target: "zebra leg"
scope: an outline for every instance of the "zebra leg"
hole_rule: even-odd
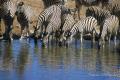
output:
[[[117,36],[116,38],[117,34],[117,30],[114,37],[114,44],[116,47]]]
[[[29,33],[30,35],[29,28],[29,23],[26,28],[26,37],[29,38]]]
[[[3,36],[5,40],[9,40],[10,42],[10,34],[12,27],[11,29],[12,24],[11,23],[11,18],[9,17],[7,18],[10,18],[10,20],[9,20],[6,18],[7,16],[4,18],[5,30],[5,32]]]
[[[92,48],[94,46],[95,42],[95,31],[93,31],[92,34],[91,46]]]
[[[80,33],[80,35],[81,47],[83,44],[83,33]]]
[[[21,35],[20,39],[21,41],[24,37],[24,31],[25,27],[21,25]]]
[[[1,17],[0,19],[0,39],[2,39],[2,33],[1,22]]]
[[[47,40],[48,44],[48,48],[49,47],[50,43],[49,44],[50,36],[48,36],[48,42]]]
[[[95,41],[95,31],[93,31],[92,36],[92,42],[94,45]]]
[[[26,36],[28,43],[30,40],[30,38],[29,33],[30,35],[29,28],[29,23],[26,28]]]
[[[99,40],[98,43],[98,49],[103,48],[104,48],[105,44],[105,40],[103,35]]]
[[[108,37],[109,43],[110,46],[111,35],[110,33]]]

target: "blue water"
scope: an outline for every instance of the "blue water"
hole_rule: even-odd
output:
[[[0,80],[120,80],[120,54],[113,45],[113,43],[109,44],[112,46],[105,45],[107,46],[103,49],[99,51],[97,50],[96,46],[92,48],[91,49],[91,45],[90,41],[84,41],[83,47],[81,49],[79,41],[78,41],[77,45],[71,44],[68,48],[64,47],[61,47],[51,46],[47,48],[43,48],[42,49],[40,41],[36,46],[33,41],[32,39],[29,43],[25,40],[21,41],[17,40],[13,40],[11,44],[4,41],[1,41],[0,44]]]

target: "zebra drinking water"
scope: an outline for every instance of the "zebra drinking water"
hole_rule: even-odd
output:
[[[110,44],[111,35],[114,35],[114,41],[116,46],[116,38],[119,27],[119,19],[114,15],[112,15],[110,16],[104,20],[103,28],[101,34],[99,42],[99,49],[102,45],[104,47],[105,42],[105,38],[108,38]]]
[[[95,40],[95,35],[99,36],[100,31],[100,27],[98,25],[97,20],[93,17],[89,16],[91,17],[87,17],[80,20],[76,23],[74,25],[70,31],[66,33],[65,34],[65,38],[63,39],[68,40],[68,43],[72,41],[72,39],[76,34],[80,34],[80,40],[82,44],[83,39],[83,35],[86,34],[90,33],[91,34],[93,39],[92,42],[96,41]]]

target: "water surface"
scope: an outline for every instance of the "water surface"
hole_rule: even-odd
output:
[[[24,41],[26,40],[21,41],[17,40],[14,40],[11,44],[4,41],[1,41],[0,44],[0,80],[120,80],[120,54],[113,45],[113,43],[111,43],[109,47],[107,44],[104,50],[102,50],[98,51],[96,47],[91,48],[91,42],[89,41],[84,41],[83,47],[81,48],[78,41],[77,45],[74,45],[74,43],[69,47],[68,48],[62,47],[51,46],[48,48],[43,48],[42,49],[41,44],[39,41],[38,45],[34,45],[34,43],[32,39],[30,42]]]

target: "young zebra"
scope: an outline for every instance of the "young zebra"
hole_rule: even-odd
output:
[[[83,35],[86,34],[90,33],[92,36],[93,40],[92,40],[94,44],[95,39],[95,35],[97,35],[98,36],[100,32],[100,27],[98,25],[97,20],[93,17],[89,16],[91,17],[87,17],[78,21],[79,22],[75,23],[71,30],[65,34],[65,38],[63,39],[68,40],[71,42],[74,35],[79,34],[80,34],[80,40],[82,44],[83,39]]]
[[[86,11],[86,16],[92,16],[96,18],[98,22],[98,24],[102,26],[103,22],[105,19],[107,17],[111,15],[109,11],[98,7],[92,6],[90,8],[89,6],[87,10]]]
[[[110,16],[109,17],[105,19],[103,26],[103,27],[99,41],[99,49],[102,45],[104,47],[105,42],[105,38],[108,38],[110,44],[111,35],[114,35],[114,41],[116,46],[116,39],[117,33],[119,26],[119,19],[114,15],[112,15]]]
[[[3,4],[0,5],[0,29],[1,27],[1,19],[3,19],[5,26],[5,33],[3,35],[3,39],[8,40],[12,40],[12,36],[10,35],[11,33],[13,22],[16,9],[16,6],[13,1],[12,3],[12,0],[6,0],[8,1],[5,0],[5,3],[3,0]]]
[[[24,4],[24,2],[19,2],[17,5],[16,13],[17,19],[19,23],[21,26],[21,36],[20,40],[23,40],[21,39],[29,37],[29,28],[31,20],[32,17],[35,16],[34,10],[29,6]]]

